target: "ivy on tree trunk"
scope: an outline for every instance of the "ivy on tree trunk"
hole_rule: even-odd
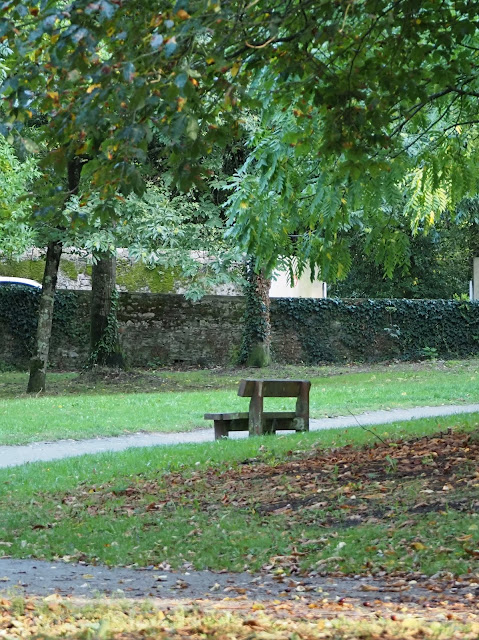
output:
[[[124,360],[121,350],[118,331],[117,312],[118,293],[116,291],[116,257],[108,253],[102,253],[95,255],[96,259],[92,269],[92,287],[90,325],[90,363],[112,367],[124,367]]]
[[[240,363],[255,367],[264,367],[271,363],[271,355],[270,350],[271,338],[270,303],[269,293],[271,280],[266,278],[263,271],[256,273],[254,259],[249,259],[245,265],[245,278],[246,282],[245,289],[246,304],[242,345],[239,359]]]

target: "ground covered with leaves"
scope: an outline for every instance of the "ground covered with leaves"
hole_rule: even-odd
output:
[[[122,601],[95,601],[82,605],[53,595],[44,599],[25,599],[17,597],[0,599],[0,638],[11,640],[22,638],[50,639],[57,638],[112,640],[132,640],[147,639],[170,640],[184,638],[222,640],[357,640],[416,640],[433,638],[437,640],[476,640],[479,633],[479,617],[472,611],[457,611],[455,607],[436,606],[420,610],[406,606],[386,605],[371,603],[366,607],[357,603],[345,602],[327,603],[313,607],[301,602],[282,604],[273,602],[266,606],[248,602],[204,602],[187,603],[152,601],[137,603]]]
[[[133,589],[128,577],[121,578],[122,596],[130,601],[102,599],[80,603],[67,597],[69,582],[46,598],[33,599],[36,572],[29,568],[20,582],[0,574],[0,638],[100,638],[108,640],[135,640],[140,638],[285,639],[365,640],[460,639],[475,640],[479,635],[479,432],[476,425],[468,430],[456,428],[421,437],[393,442],[373,437],[368,445],[324,448],[318,438],[298,447],[301,440],[291,437],[291,449],[275,450],[268,438],[261,440],[252,457],[195,462],[193,447],[190,462],[171,469],[146,463],[135,473],[118,474],[95,483],[96,468],[92,463],[88,480],[81,478],[70,491],[43,492],[40,480],[29,501],[18,499],[13,482],[6,481],[1,503],[0,540],[0,573],[8,566],[7,556],[30,559],[41,573],[39,558],[67,562],[79,575],[81,591],[106,564],[136,569],[146,567],[143,588]],[[194,590],[193,571],[209,568],[221,573],[212,574]],[[55,473],[54,465],[41,467],[46,474]],[[145,582],[149,570],[152,584]]]
[[[270,571],[292,573],[315,570],[349,573],[405,571],[418,570],[433,573],[447,567],[455,573],[464,573],[479,560],[479,435],[449,432],[436,437],[395,444],[379,443],[371,447],[358,449],[351,446],[326,452],[316,447],[310,453],[290,451],[287,461],[268,460],[267,447],[257,459],[248,459],[232,468],[220,469],[214,467],[191,473],[162,473],[138,476],[127,486],[86,486],[75,494],[63,497],[66,517],[79,521],[85,512],[94,517],[139,518],[144,529],[160,529],[167,519],[183,514],[191,526],[185,533],[183,556],[195,566],[195,556],[199,555],[202,569],[202,537],[211,545],[212,528],[221,569],[222,555],[226,568],[243,568],[241,563]],[[243,548],[245,553],[231,562],[228,546]],[[264,548],[256,545],[253,538],[266,536]],[[277,551],[266,558],[263,551]]]
[[[322,449],[317,441],[305,450],[290,450],[278,458],[269,452],[267,444],[259,446],[257,457],[202,466],[192,464],[175,471],[153,468],[98,484],[83,481],[66,494],[35,493],[35,498],[27,505],[15,501],[15,492],[5,492],[4,518],[0,525],[0,547],[15,557],[60,558],[113,565],[156,566],[197,569],[266,571],[275,575],[310,575],[332,573],[339,575],[440,575],[444,572],[463,576],[479,567],[479,431],[468,432],[453,430],[407,441],[389,442],[376,440],[372,446]]]

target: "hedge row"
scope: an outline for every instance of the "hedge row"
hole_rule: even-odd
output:
[[[464,301],[387,299],[373,300],[306,299],[279,299],[275,305],[276,311],[274,320],[276,331],[295,333],[302,345],[304,360],[311,363],[355,361],[376,361],[394,358],[409,360],[427,357],[466,357],[479,353],[479,304]]]
[[[334,362],[380,361],[395,359],[414,360],[427,357],[460,358],[479,354],[479,304],[453,300],[403,300],[274,299],[271,306],[274,357],[279,361],[319,363]],[[203,351],[208,365],[226,364],[234,347],[239,349],[238,319],[245,300],[235,296],[218,303],[218,298],[209,297],[200,304],[177,304],[179,296],[150,296],[143,293],[148,316],[159,314],[163,326],[154,329],[137,317],[132,339],[137,342],[135,349],[141,352],[145,367],[156,354],[150,353],[160,338],[168,361],[170,350],[165,348],[175,339],[174,357],[186,362],[198,360]],[[24,366],[28,361],[35,336],[39,291],[0,286],[0,362]],[[89,296],[84,292],[60,291],[56,299],[53,329],[53,344],[65,350],[74,350],[83,355],[88,339]],[[121,323],[126,326],[131,308],[129,294],[121,294]],[[212,317],[226,329],[220,335],[215,327],[208,331],[208,309],[214,310]],[[152,303],[158,297],[165,298],[165,302],[157,308]],[[78,355],[70,364],[74,367],[84,364]],[[196,345],[196,354],[188,353],[193,337]],[[216,350],[208,349],[211,340],[215,341]],[[176,331],[175,335],[168,339],[168,331]],[[173,304],[170,321],[166,316]],[[65,366],[69,366],[67,352]],[[217,353],[223,353],[222,361]]]

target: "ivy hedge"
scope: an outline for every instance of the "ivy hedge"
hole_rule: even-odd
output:
[[[375,361],[395,359],[414,360],[424,358],[460,358],[479,354],[479,303],[448,300],[414,300],[271,299],[273,357],[278,361],[313,363]],[[135,349],[141,353],[145,366],[154,359],[158,344],[155,333],[144,319],[144,315],[159,314],[158,321],[164,320],[163,331],[166,342],[175,342],[174,354],[176,359],[182,348],[181,359],[187,362],[206,354],[209,365],[225,364],[232,348],[239,349],[244,298],[232,297],[220,304],[215,297],[205,299],[201,305],[177,303],[180,296],[164,296],[165,302],[158,306],[158,296],[151,296],[154,306],[145,299],[144,310],[140,313],[137,308],[132,312],[129,294],[121,294],[121,324],[127,323],[129,314],[133,313]],[[0,290],[0,366],[15,366],[23,368],[28,364],[36,330],[37,314],[40,293],[36,290],[2,286]],[[53,365],[74,369],[86,363],[85,347],[88,343],[89,296],[86,292],[58,291],[55,305],[52,342]],[[210,316],[204,310],[214,310],[212,331],[205,325],[194,355],[190,352],[191,335],[197,335],[198,313],[202,313],[201,322],[208,324]],[[76,357],[71,358],[69,351],[77,351]],[[218,334],[217,323],[225,328]],[[186,337],[183,342],[179,337],[180,333]],[[224,360],[217,354],[225,352]],[[215,349],[210,348],[214,339]],[[169,339],[168,330],[173,332]]]
[[[302,345],[303,360],[311,363],[357,361],[378,361],[394,358],[408,360],[437,357],[448,358],[473,356],[479,353],[479,303],[453,300],[363,299],[346,300],[342,299],[277,299],[274,304],[273,323],[274,330],[280,334],[295,335]]]
[[[39,301],[41,293],[38,289],[18,286],[8,286],[2,285],[0,291],[0,362],[5,362],[4,354],[10,352],[9,363],[21,367],[26,365],[31,356],[36,332]],[[84,337],[85,330],[84,323],[80,321],[78,311],[78,296],[72,291],[57,291],[55,301],[52,334],[52,342],[70,342],[72,346]],[[12,338],[7,346],[4,329]]]

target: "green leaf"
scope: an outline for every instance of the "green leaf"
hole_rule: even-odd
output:
[[[177,75],[175,79],[175,83],[179,88],[183,88],[188,80],[188,74],[183,72],[178,75]]]
[[[186,135],[192,140],[196,140],[198,136],[199,129],[199,125],[197,119],[193,117],[189,117],[187,122],[186,131]]]

